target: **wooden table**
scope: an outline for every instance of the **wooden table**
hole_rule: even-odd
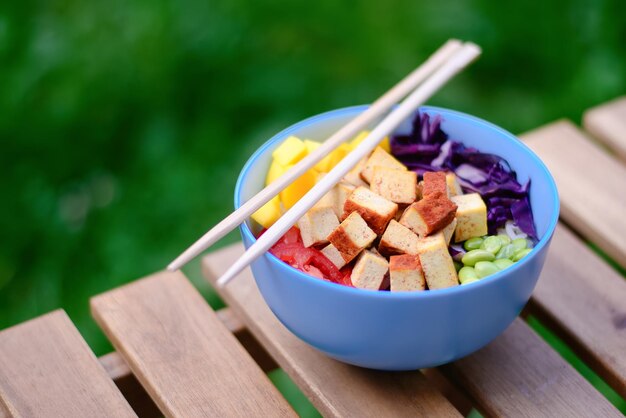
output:
[[[327,358],[293,336],[276,319],[262,300],[248,270],[219,293],[229,306],[215,313],[181,273],[157,273],[91,299],[92,315],[118,351],[96,358],[62,309],[0,332],[0,416],[50,417],[145,416],[295,416],[294,411],[264,373],[278,367],[283,368],[324,416],[384,417],[415,416],[460,416],[475,408],[486,416],[623,416],[619,411],[528,326],[525,318],[531,315],[552,330],[592,369],[620,395],[626,398],[626,282],[619,272],[597,255],[586,242],[592,243],[626,269],[626,97],[585,112],[583,130],[564,119],[522,135],[522,139],[546,162],[558,183],[563,213],[540,281],[522,316],[491,344],[468,357],[436,369],[397,373],[381,372],[349,366]],[[240,243],[207,255],[202,261],[205,276],[212,283],[243,251]]]

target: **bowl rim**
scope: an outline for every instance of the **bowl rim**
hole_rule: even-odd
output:
[[[268,251],[261,256],[266,257],[272,263],[279,263],[278,267],[297,275],[299,279],[308,281],[311,285],[326,288],[330,291],[344,292],[348,295],[353,295],[357,297],[391,300],[398,299],[414,299],[447,297],[457,293],[480,289],[481,287],[494,285],[498,282],[506,279],[507,275],[516,271],[536,257],[545,246],[547,246],[553,235],[559,219],[560,203],[556,183],[551,173],[541,159],[525,144],[516,136],[504,129],[492,123],[477,117],[458,111],[436,106],[419,106],[418,111],[453,114],[470,124],[485,126],[496,131],[514,142],[523,149],[543,172],[548,180],[552,194],[553,206],[552,215],[546,231],[530,253],[518,262],[490,276],[488,280],[480,280],[469,285],[462,285],[441,289],[429,290],[425,292],[405,292],[375,291],[351,287],[317,278],[288,265]],[[241,204],[240,196],[243,182],[251,168],[258,158],[262,154],[277,141],[286,137],[303,127],[322,121],[331,117],[343,116],[349,114],[358,114],[366,109],[371,105],[356,105],[327,111],[302,120],[284,129],[271,137],[252,154],[243,167],[237,179],[234,195],[234,205],[236,210]],[[244,221],[239,227],[242,234],[253,243],[257,239]]]

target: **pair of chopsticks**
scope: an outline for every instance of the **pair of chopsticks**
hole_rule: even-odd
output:
[[[244,221],[252,214],[312,167],[341,144],[355,136],[377,118],[386,113],[403,97],[408,96],[402,103],[384,118],[355,149],[346,156],[293,206],[275,222],[217,281],[218,286],[223,286],[251,263],[272,247],[309,209],[342,179],[360,160],[364,158],[388,135],[448,81],[478,57],[482,50],[472,42],[463,43],[457,40],[450,40],[441,47],[425,62],[377,100],[365,111],[361,113],[329,138],[316,150],[304,158],[278,179],[269,185],[206,233],[168,266],[168,270],[175,271],[190,261]]]

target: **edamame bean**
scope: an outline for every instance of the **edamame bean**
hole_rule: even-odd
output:
[[[516,262],[520,260],[532,251],[532,249],[527,249],[529,248],[525,249],[524,249],[517,252],[515,254],[512,258],[513,261]]]
[[[480,237],[473,237],[465,241],[464,246],[465,250],[468,251],[474,250],[480,248],[482,243],[483,243],[483,239]]]
[[[469,279],[461,283],[461,285],[465,285],[479,281],[479,279]]]
[[[480,248],[490,252],[494,254],[495,255],[499,251],[502,246],[502,244],[499,238],[495,236],[488,236],[482,243]]]
[[[453,262],[455,269],[457,272],[457,273],[463,268],[463,264],[461,262],[454,260],[453,261]]]
[[[497,259],[492,262],[501,270],[503,270],[508,267],[514,264],[510,259],[506,258],[501,258],[503,259]]]
[[[516,251],[522,250],[527,248],[527,240],[524,238],[517,238],[512,241],[512,245],[515,247]]]
[[[459,270],[458,275],[459,280],[462,284],[469,280],[478,280],[478,277],[473,267],[472,267],[467,266],[463,267]]]
[[[500,249],[500,250],[496,255],[496,259],[508,259],[514,256],[514,255],[517,251],[514,245],[512,244],[508,244]]]
[[[497,236],[500,240],[503,246],[507,245],[511,243],[511,239],[508,235],[502,234],[497,235]]]
[[[494,254],[488,251],[479,249],[469,251],[462,257],[462,261],[464,265],[469,266],[474,266],[477,262],[484,261],[493,261],[495,258]]]
[[[495,273],[499,271],[498,267],[492,262],[488,261],[480,261],[476,263],[474,268],[475,272],[479,278],[483,278]]]

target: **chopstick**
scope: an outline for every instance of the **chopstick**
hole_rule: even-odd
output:
[[[429,98],[449,80],[477,58],[481,52],[480,48],[472,43],[465,43],[461,49],[414,91],[378,125],[370,133],[356,148],[345,157],[295,204],[268,229],[257,240],[216,282],[221,288],[251,263],[272,247],[297,220],[302,216],[323,196],[351,170],[361,159],[365,157],[379,144],[381,140],[399,126],[415,109]]]
[[[422,64],[378,99],[366,110],[353,119],[325,141],[322,145],[295,165],[278,179],[266,187],[207,232],[166,267],[170,271],[177,270],[193,259],[243,222],[266,203],[321,160],[341,144],[351,139],[374,120],[390,110],[392,106],[406,96],[457,52],[461,49],[462,44],[459,40],[450,39]]]

